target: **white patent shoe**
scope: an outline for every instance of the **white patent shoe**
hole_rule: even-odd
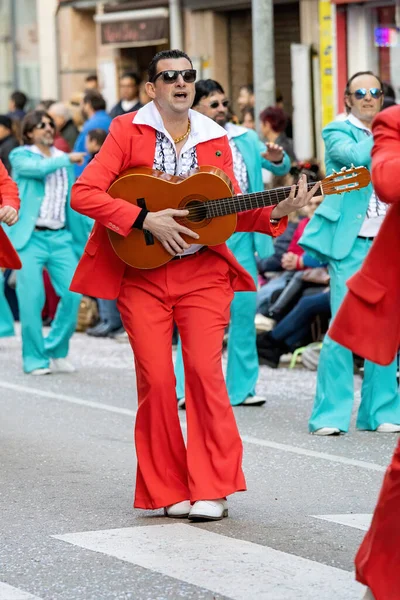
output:
[[[261,406],[265,404],[266,402],[266,398],[256,395],[252,396],[248,396],[239,406]]]
[[[383,423],[377,427],[376,431],[380,433],[396,433],[400,432],[400,426],[399,424],[387,423]]]
[[[57,358],[59,359],[53,358],[55,359],[51,359],[51,368],[52,372],[65,373],[72,373],[76,371],[76,368],[65,358]]]
[[[311,432],[313,434],[311,435],[324,436],[340,435],[340,429],[331,427],[324,427]]]
[[[228,504],[226,499],[219,499],[215,500],[201,500],[194,503],[191,509],[188,517],[190,521],[203,521],[208,520],[212,521],[221,520],[225,517],[228,517]]]
[[[191,504],[189,500],[185,500],[168,506],[164,508],[164,515],[170,518],[187,518],[190,512],[191,508]]]

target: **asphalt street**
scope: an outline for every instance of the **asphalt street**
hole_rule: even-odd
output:
[[[181,600],[361,600],[365,588],[354,582],[353,561],[375,505],[381,482],[396,441],[393,435],[354,431],[341,437],[320,438],[307,434],[307,420],[311,409],[315,384],[315,373],[299,368],[293,370],[261,368],[258,392],[269,399],[264,407],[235,407],[235,413],[244,442],[244,466],[249,491],[229,498],[230,517],[220,522],[197,524],[166,519],[160,511],[137,511],[132,508],[135,461],[132,431],[137,402],[132,358],[129,346],[109,339],[98,340],[76,333],[72,341],[70,359],[79,370],[74,374],[35,378],[21,373],[20,338],[0,339],[0,406],[2,416],[0,438],[0,600]],[[359,398],[360,380],[356,377],[356,405]],[[185,412],[179,414],[185,428]]]

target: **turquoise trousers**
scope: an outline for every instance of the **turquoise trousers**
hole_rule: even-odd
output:
[[[13,315],[4,293],[4,277],[2,272],[0,269],[0,337],[9,337],[14,335],[14,320]]]
[[[256,312],[257,292],[236,292],[231,305],[231,313],[227,351],[227,360],[226,383],[231,405],[240,405],[249,396],[254,396],[259,373],[259,365],[256,344],[256,331],[254,321]],[[235,248],[231,248],[234,252],[236,257],[241,264],[253,277],[256,282],[257,268],[254,253],[254,249],[250,246],[251,238],[249,233],[247,240],[247,234],[235,234],[228,242],[239,240],[241,244],[240,252]],[[177,399],[185,397],[184,369],[180,341],[179,339],[175,368]],[[249,247],[245,247],[248,242]]]
[[[73,249],[73,245],[71,233],[65,229],[57,231],[34,231],[27,245],[19,253],[22,263],[22,268],[17,274],[17,285],[16,289],[19,306],[22,340],[23,370],[28,373],[36,369],[49,367],[50,358],[64,358],[68,355],[69,341],[75,330],[81,296],[68,290],[77,264],[77,259]],[[42,333],[42,320],[41,315],[45,299],[42,271],[45,266],[48,271],[56,292],[60,299],[55,317],[48,335],[45,339]]]
[[[351,351],[336,343],[326,335],[324,341],[318,366],[316,394],[312,413],[309,423],[309,428],[311,432],[323,427],[335,427],[346,433],[349,428],[354,398],[353,360]],[[390,366],[381,366],[365,360],[364,376],[361,394],[361,402],[357,419],[357,429],[374,430],[382,423],[400,424],[400,402],[396,377],[397,363],[396,359]],[[329,265],[331,292],[331,302],[332,318],[337,312],[347,291],[346,282],[360,267],[372,243],[371,240],[357,238],[350,254],[344,260],[332,261]]]

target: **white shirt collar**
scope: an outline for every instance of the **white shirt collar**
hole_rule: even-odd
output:
[[[39,148],[35,145],[26,145],[24,148],[34,153],[44,157],[49,158],[47,155],[43,154]],[[56,157],[65,154],[65,153],[59,150],[54,146],[50,146],[51,155],[52,157]]]
[[[247,133],[248,133],[248,129],[230,122],[225,123],[225,129],[227,133],[228,139],[230,140],[233,138],[241,136]]]
[[[372,134],[371,130],[366,127],[360,120],[351,113],[348,114],[347,120],[353,125],[358,128],[367,131],[371,136]]]
[[[191,124],[191,130],[187,140],[181,152],[186,151],[203,142],[223,137],[228,134],[222,127],[209,118],[196,111],[189,109],[189,117]],[[147,125],[164,134],[173,143],[172,137],[166,130],[161,116],[154,102],[150,102],[138,110],[132,122],[137,125]]]

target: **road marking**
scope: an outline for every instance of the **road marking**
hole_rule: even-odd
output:
[[[11,586],[6,583],[0,582],[0,600],[41,600],[40,598],[20,589]]]
[[[308,449],[249,436],[243,434],[242,439],[245,443],[253,445],[270,448],[274,450],[282,451],[304,456],[316,458],[336,463],[343,464],[372,471],[383,473],[386,471],[386,467],[377,464],[345,457],[328,453],[320,452]],[[28,394],[36,395],[45,398],[60,401],[132,417],[136,417],[136,411],[102,403],[82,399],[76,397],[38,389],[10,383],[0,382],[0,388],[7,389]],[[182,428],[186,430],[186,423],[181,421]]]
[[[313,598],[359,600],[362,594],[362,586],[354,581],[353,573],[336,568],[250,542],[236,539],[184,524],[169,524],[68,534],[52,537],[86,549],[105,554],[219,594],[234,600],[247,600],[252,597],[261,600],[309,600]]]
[[[324,520],[346,526],[358,529],[363,531],[367,531],[370,526],[372,518],[372,514],[338,514],[334,515],[313,515],[313,517],[319,519]]]

